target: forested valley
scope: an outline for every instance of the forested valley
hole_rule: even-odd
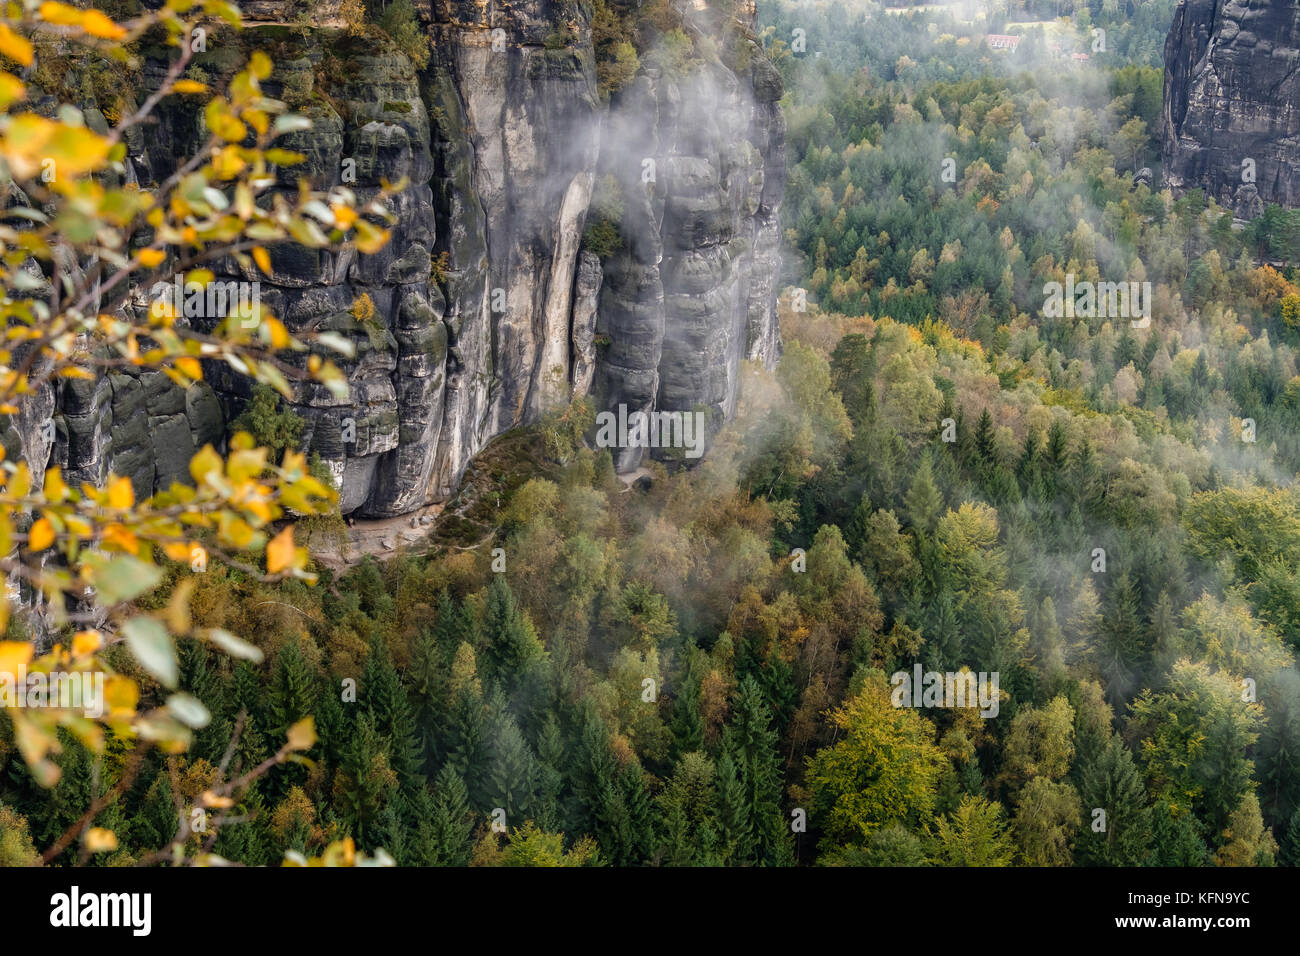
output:
[[[500,437],[475,461],[423,547],[389,560],[313,566],[319,580],[269,583],[216,561],[199,575],[179,560],[140,608],[162,613],[183,589],[194,625],[243,636],[258,653],[220,655],[206,642],[180,641],[178,684],[211,713],[187,749],[134,755],[132,741],[109,735],[101,756],[63,729],[57,785],[44,789],[0,710],[0,864],[29,864],[125,779],[92,824],[116,836],[95,852],[73,841],[48,862],[110,866],[166,861],[185,811],[215,784],[264,764],[305,716],[314,718],[314,744],[235,791],[219,826],[181,835],[181,846],[252,866],[318,858],[344,837],[403,866],[1286,866],[1300,864],[1300,501],[1293,479],[1300,466],[1300,216],[1274,206],[1246,225],[1195,189],[1176,199],[1147,168],[1158,165],[1163,45],[1174,3],[1092,3],[1054,21],[1057,4],[1018,5],[976,25],[949,9],[759,0],[759,38],[786,82],[787,161],[779,366],[746,365],[737,414],[701,462],[682,469],[651,461],[635,481],[616,475],[609,449],[593,447],[589,399]],[[898,707],[891,675],[924,671],[998,674],[996,717],[968,707]],[[1046,314],[1047,286],[1067,282],[1150,283],[1145,315]],[[301,427],[268,393],[237,426],[281,454]],[[308,546],[335,547],[345,529],[338,515],[303,519]],[[107,658],[154,696],[161,688],[119,644]],[[985,43],[989,33],[1024,34],[1014,56]]]

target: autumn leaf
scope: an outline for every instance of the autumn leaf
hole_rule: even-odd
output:
[[[271,261],[269,254],[265,248],[261,246],[255,246],[252,250],[252,255],[254,260],[261,271],[268,276],[272,274]]]
[[[130,509],[134,504],[135,499],[133,486],[129,478],[122,477],[115,480],[109,489],[109,507],[117,509]]]
[[[274,574],[293,566],[295,551],[292,526],[287,526],[268,543],[266,552],[268,573]]]
[[[33,59],[33,48],[30,41],[16,33],[6,24],[0,22],[0,53],[12,60],[24,66],[29,66]]]
[[[34,652],[34,647],[31,643],[6,641],[0,643],[0,674],[13,675],[24,673],[29,662]]]
[[[42,517],[33,524],[29,533],[29,539],[28,544],[31,551],[43,551],[52,544],[55,538],[55,531],[50,521],[46,518]]]
[[[84,841],[86,849],[92,853],[106,852],[116,850],[118,846],[118,841],[114,831],[97,827],[93,827],[86,831]]]
[[[309,750],[318,741],[313,716],[307,716],[293,724],[287,731],[287,745],[290,750],[295,751]]]

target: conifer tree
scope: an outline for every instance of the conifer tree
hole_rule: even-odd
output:
[[[749,677],[740,683],[733,705],[733,716],[724,733],[723,748],[733,762],[740,798],[739,806],[729,807],[731,835],[735,840],[733,853],[737,861],[748,864],[787,865],[793,862],[793,850],[781,805],[782,787],[782,771],[777,734],[771,728],[771,716],[757,682]],[[735,799],[734,791],[727,798]]]
[[[923,455],[905,499],[905,510],[909,521],[914,528],[927,535],[933,532],[942,512],[942,501],[933,479],[932,465],[928,455]]]
[[[451,767],[445,766],[439,773],[434,783],[433,796],[433,810],[428,822],[432,851],[429,865],[450,866],[463,866],[468,864],[473,848],[472,813],[466,788],[463,780]]]
[[[373,849],[383,834],[383,812],[397,785],[396,777],[389,765],[384,739],[377,729],[371,714],[363,713],[358,716],[355,731],[344,747],[334,789],[334,802],[344,825],[362,847]]]
[[[376,728],[386,739],[390,764],[404,787],[413,791],[423,780],[422,757],[416,737],[416,724],[409,700],[385,643],[377,635],[372,641],[361,683],[361,699],[363,708],[372,718]]]
[[[1151,822],[1144,783],[1131,754],[1118,736],[1112,736],[1096,756],[1086,762],[1080,772],[1080,796],[1084,823],[1075,844],[1075,859],[1079,866],[1142,866],[1149,852]],[[1096,815],[1099,809],[1105,816]]]
[[[526,820],[535,820],[537,793],[537,772],[536,759],[511,714],[503,712],[494,715],[489,733],[489,757],[486,796],[493,809],[500,808],[506,812],[507,827],[521,827]]]
[[[519,607],[504,576],[497,575],[488,589],[484,610],[484,658],[489,674],[510,689],[518,683],[527,667],[542,656],[543,651],[532,624],[523,609]]]

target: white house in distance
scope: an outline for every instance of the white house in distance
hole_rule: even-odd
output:
[[[1014,52],[1018,46],[1021,39],[1019,35],[1006,35],[990,34],[986,36],[986,43],[990,49],[1004,49]]]

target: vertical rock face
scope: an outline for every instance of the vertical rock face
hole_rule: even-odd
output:
[[[301,444],[329,465],[345,512],[374,518],[409,512],[451,494],[473,455],[495,436],[589,393],[599,409],[704,411],[714,428],[733,413],[741,359],[774,364],[780,349],[775,306],[784,146],[780,79],[751,36],[726,66],[713,46],[669,75],[649,60],[605,103],[598,94],[589,5],[568,0],[427,0],[416,4],[432,53],[422,70],[393,48],[335,30],[258,29],[255,22],[284,23],[286,4],[264,0],[247,9],[254,28],[194,62],[218,85],[251,48],[273,45],[275,71],[266,88],[314,123],[282,144],[307,156],[306,164],[281,170],[276,189],[292,191],[303,174],[320,187],[346,184],[367,202],[385,181],[408,183],[392,202],[397,218],[389,245],[374,255],[283,247],[271,250],[271,275],[244,271],[232,261],[217,269],[217,282],[257,283],[261,303],[294,330],[331,330],[351,339],[356,355],[342,363],[351,390],[344,400],[313,384],[298,385],[288,406],[306,422]],[[38,468],[57,462],[76,480],[100,481],[110,471],[129,475],[142,495],[184,478],[189,457],[205,443],[221,444],[228,424],[251,397],[251,383],[223,366],[210,365],[202,383],[180,393],[162,374],[112,374],[94,381],[70,380],[7,422],[2,440]],[[126,176],[144,184],[163,181],[206,136],[193,106],[167,100],[152,131],[130,138]],[[619,241],[592,249],[584,237],[602,184],[619,192],[618,212],[599,211]],[[705,8],[682,12],[687,26],[704,38],[719,27]],[[620,470],[636,468],[642,451],[613,449]],[[159,82],[165,63],[146,66],[144,84]],[[135,307],[148,308],[152,291],[140,289]],[[335,24],[336,2],[319,26]]]
[[[1260,214],[1265,203],[1300,206],[1300,3],[1279,1],[1262,3],[1245,0],[1182,0],[1177,8],[1166,44],[1163,131],[1163,159],[1166,182],[1177,191],[1198,187],[1245,219]]]
[[[607,260],[597,322],[599,340],[608,343],[598,358],[594,388],[598,406],[611,410],[704,412],[711,431],[734,414],[740,359],[749,358],[772,364],[780,351],[775,318],[775,284],[779,266],[779,209],[784,183],[784,126],[776,102],[781,94],[780,78],[760,53],[748,57],[747,70],[738,74],[720,62],[701,62],[672,77],[646,68],[612,100],[600,161],[600,174],[616,181],[622,200],[619,249]],[[629,447],[614,452],[618,470],[636,468],[643,450]]]

